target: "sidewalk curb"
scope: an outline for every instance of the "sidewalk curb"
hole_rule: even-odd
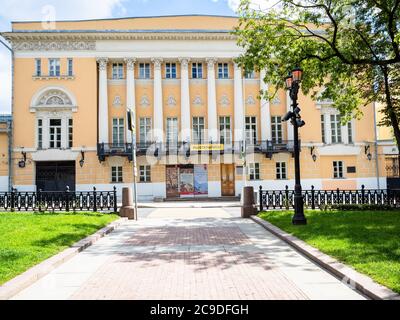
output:
[[[360,273],[349,267],[341,263],[337,260],[325,254],[294,236],[285,232],[272,224],[256,216],[251,216],[250,219],[257,223],[304,255],[316,263],[321,267],[334,275],[345,283],[351,286],[369,298],[375,300],[400,300],[400,295],[394,292],[388,288],[375,282],[369,277]]]
[[[65,263],[76,255],[95,243],[97,241],[110,233],[120,226],[123,222],[127,220],[126,218],[120,218],[93,234],[77,242],[70,247],[59,253],[47,259],[35,266],[31,268],[0,286],[0,300],[7,300],[14,296],[18,293],[31,285],[49,273],[63,263]]]

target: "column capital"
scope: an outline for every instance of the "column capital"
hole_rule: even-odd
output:
[[[134,70],[134,66],[137,60],[136,58],[125,58],[124,61],[125,62],[127,66],[127,70],[132,70],[130,71]]]
[[[234,67],[234,71],[235,69],[237,71],[242,69],[242,68],[239,64],[234,61],[236,60],[233,60]]]
[[[178,59],[181,64],[181,68],[187,70],[189,65],[190,59],[191,58],[180,58]]]
[[[97,62],[99,63],[99,70],[101,71],[105,71],[107,67],[107,64],[109,59],[104,57],[99,57],[101,58],[97,58]]]
[[[162,58],[152,58],[151,60],[154,65],[156,71],[157,70],[161,70],[161,67],[163,60]]]
[[[217,62],[217,58],[211,57],[213,58],[206,58],[207,66],[208,64],[208,69],[213,69],[216,62]]]

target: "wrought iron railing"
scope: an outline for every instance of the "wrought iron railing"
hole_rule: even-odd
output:
[[[120,156],[124,157],[125,156],[129,158],[129,161],[132,161],[133,155],[132,144],[130,143],[122,143],[118,144],[112,143],[100,143],[97,147],[97,153],[100,161],[105,161],[106,156]]]
[[[98,191],[94,186],[93,191],[69,191],[68,187],[65,192],[51,191],[23,192],[18,192],[15,188],[10,192],[0,192],[0,210],[9,211],[64,211],[68,212],[73,211],[113,212],[117,214],[118,208],[118,203],[116,187],[114,187],[112,191]]]
[[[304,204],[306,208],[314,209],[332,205],[385,205],[395,207],[400,207],[400,191],[392,190],[385,190],[365,189],[364,184],[360,190],[315,190],[314,186],[312,186],[311,190],[302,190]],[[259,211],[270,209],[285,209],[294,208],[294,190],[289,190],[288,186],[286,186],[285,190],[262,190],[262,186],[260,186],[258,196]]]

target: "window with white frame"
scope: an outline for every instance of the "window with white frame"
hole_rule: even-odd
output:
[[[259,163],[251,163],[248,165],[249,175],[249,180],[259,180],[260,178],[260,168]]]
[[[151,75],[150,77],[150,63],[140,63],[139,66],[139,78],[142,79],[150,79]]]
[[[271,119],[271,127],[272,141],[275,143],[282,143],[283,138],[282,137],[282,125],[281,116],[272,116]]]
[[[72,58],[68,58],[67,61],[67,70],[68,76],[72,77],[73,75],[73,60]]]
[[[143,166],[139,166],[139,174],[140,182],[151,182],[151,166],[149,165],[145,165]]]
[[[112,79],[116,80],[123,79],[124,77],[124,67],[122,63],[113,63],[112,68]]]
[[[229,77],[229,67],[228,63],[218,63],[218,78],[221,79],[228,79]]]
[[[257,124],[256,117],[247,116],[249,117],[245,117],[245,128],[246,144],[252,145],[257,143]]]
[[[201,63],[192,63],[192,78],[195,79],[202,79],[203,77],[203,64]]]
[[[286,180],[287,178],[287,169],[286,162],[276,162],[276,179],[279,180]]]
[[[125,131],[124,126],[124,119],[122,118],[115,118],[111,121],[113,121],[112,134],[112,140],[114,145],[122,145],[124,142],[124,135]]]
[[[331,139],[332,143],[342,143],[341,123],[341,116],[338,114],[332,114],[330,115],[331,133]]]
[[[152,123],[151,118],[146,118],[148,117],[144,118],[140,118],[139,121],[139,139],[140,143],[147,143],[151,142],[151,135]]]
[[[68,119],[68,147],[71,148],[73,147],[73,119]]]
[[[321,114],[321,132],[322,142],[325,143],[326,143],[325,130],[325,118],[324,114]]]
[[[50,148],[61,148],[62,130],[62,120],[60,119],[50,119],[49,124],[49,137],[50,135],[49,144]]]
[[[167,118],[167,144],[176,144],[178,141],[178,119],[176,118]]]
[[[123,167],[121,166],[113,166],[111,169],[111,181],[115,183],[119,183],[123,182]]]
[[[336,178],[344,178],[343,169],[343,161],[333,161],[333,177]]]
[[[255,79],[255,71],[253,70],[247,70],[245,73],[245,79]]]
[[[177,77],[176,67],[176,63],[167,63],[165,64],[166,72],[166,79],[176,79]]]
[[[220,138],[220,143],[226,145],[230,145],[232,142],[231,120],[232,119],[228,116],[222,116],[220,117],[219,118]]]
[[[198,144],[202,144],[204,141],[204,136],[205,124],[204,117],[193,117],[192,123],[193,133],[193,143]]]
[[[60,59],[56,59],[53,58],[49,59],[49,76],[60,76]]]
[[[353,136],[353,128],[352,123],[350,120],[347,125],[348,137],[348,143],[350,144],[354,143]]]
[[[41,68],[42,68],[41,59],[35,59],[35,76],[41,76],[42,73]]]
[[[37,122],[37,128],[38,132],[37,136],[38,142],[38,149],[42,149],[43,147],[43,121],[42,119],[38,119]]]

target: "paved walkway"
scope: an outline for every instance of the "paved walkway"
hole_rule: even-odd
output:
[[[17,295],[13,299],[202,299],[365,299],[340,281],[314,264],[251,220],[239,218],[240,208],[202,208],[147,208],[140,209],[140,218],[138,222],[127,222],[118,229]]]

